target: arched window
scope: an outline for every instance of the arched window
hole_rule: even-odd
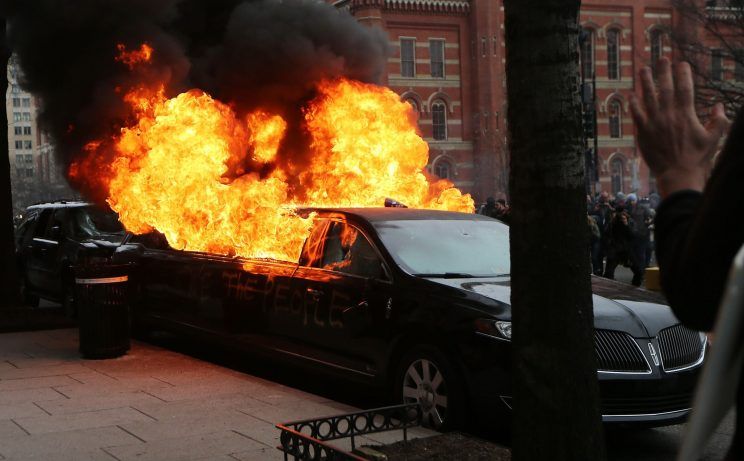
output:
[[[617,29],[611,29],[607,31],[607,54],[608,78],[612,80],[616,80],[620,78],[620,49],[619,42],[620,34]]]
[[[444,102],[440,101],[435,101],[431,107],[432,119],[433,139],[438,140],[446,140],[447,138],[446,106]]]
[[[610,165],[611,181],[612,193],[616,194],[623,191],[624,177],[624,160],[619,156],[617,156],[611,160]]]
[[[439,177],[443,179],[453,179],[453,170],[452,165],[449,160],[443,159],[439,159],[441,160],[437,161],[434,167],[434,173]]]
[[[716,81],[722,81],[724,77],[724,69],[723,65],[724,57],[723,50],[717,49],[711,49],[711,80]]]
[[[581,36],[581,46],[580,50],[582,69],[582,75],[584,79],[591,79],[594,74],[594,49],[595,35],[593,30],[585,27]]]
[[[663,56],[663,40],[664,36],[663,31],[658,29],[654,29],[650,34],[650,49],[651,67],[653,71],[654,75],[656,75],[656,68],[658,60]]]
[[[609,129],[611,138],[620,138],[622,135],[622,106],[619,100],[613,99],[609,104],[608,112],[609,118]]]
[[[413,111],[417,113],[420,111],[419,106],[416,100],[412,98],[408,98],[404,100],[407,103],[412,107]]]

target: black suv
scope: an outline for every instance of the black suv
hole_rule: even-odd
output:
[[[24,298],[27,303],[34,306],[38,304],[40,298],[62,303],[68,315],[75,315],[73,266],[82,262],[93,263],[108,260],[125,236],[125,232],[115,213],[100,208],[90,203],[75,201],[60,201],[29,206],[25,217],[16,230],[16,246],[19,275],[23,285]]]

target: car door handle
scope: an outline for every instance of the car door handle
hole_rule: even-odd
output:
[[[351,306],[343,310],[344,315],[345,314],[357,309],[367,309],[369,306],[367,301],[365,300],[364,300],[360,302],[355,306]]]
[[[323,295],[323,291],[311,288],[307,288],[306,292],[316,299],[318,299]]]

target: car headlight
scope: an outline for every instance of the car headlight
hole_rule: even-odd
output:
[[[512,336],[512,322],[499,320],[487,319],[478,319],[475,323],[476,332],[485,335],[493,337],[497,339],[506,340],[511,340]]]

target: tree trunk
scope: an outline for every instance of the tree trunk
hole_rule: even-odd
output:
[[[10,162],[8,140],[8,129],[7,112],[4,107],[2,111],[2,124],[5,128],[0,136],[0,221],[3,231],[0,232],[4,237],[0,238],[0,264],[2,272],[0,279],[0,307],[15,304],[18,300],[18,289],[14,240],[13,214],[10,171]],[[8,86],[7,75],[7,67],[9,56],[9,51],[7,47],[5,12],[0,9],[0,21],[1,25],[0,36],[0,89],[5,99],[7,92]]]
[[[510,193],[512,203],[511,232],[513,341],[515,365],[514,382],[513,460],[604,460],[604,448],[598,400],[598,385],[594,352],[589,246],[582,143],[581,109],[579,95],[578,0],[505,0],[507,61],[508,114],[511,158]]]

